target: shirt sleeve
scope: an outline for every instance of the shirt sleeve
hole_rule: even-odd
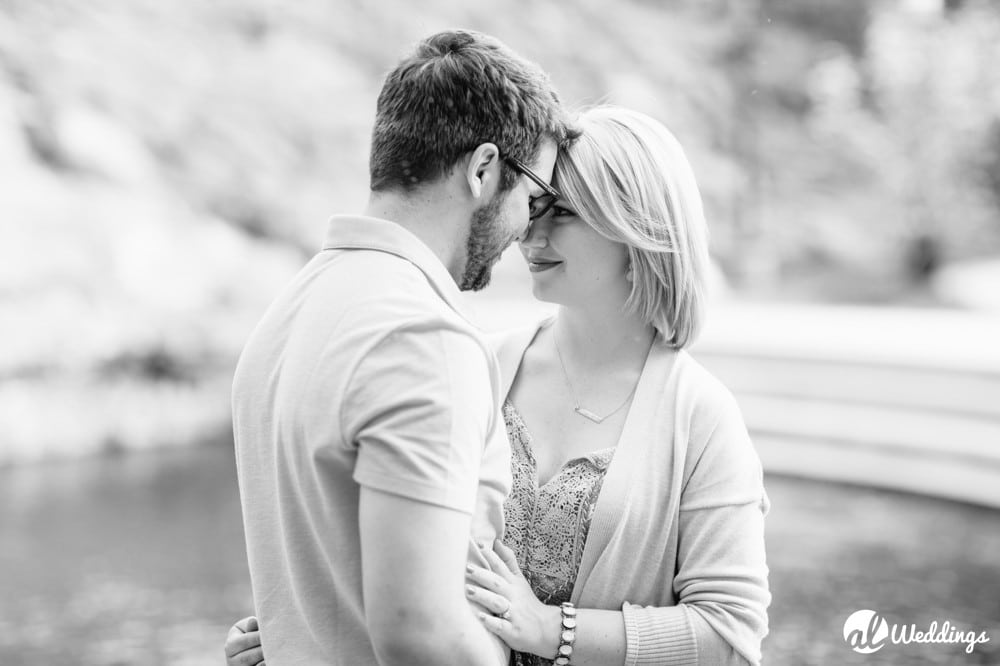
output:
[[[719,418],[711,429],[682,493],[679,513],[677,571],[673,584],[679,603],[674,607],[643,607],[624,604],[623,609],[627,643],[626,665],[666,663],[756,665],[761,661],[761,643],[767,632],[767,608],[770,602],[764,544],[764,518],[770,506],[763,487],[762,469],[735,401],[728,395]]]
[[[496,416],[487,351],[471,334],[433,321],[397,327],[361,359],[348,383],[340,414],[345,440],[358,448],[353,478],[359,485],[468,513],[474,513],[481,465],[486,442]]]

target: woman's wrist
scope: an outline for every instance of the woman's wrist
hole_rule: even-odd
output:
[[[561,603],[560,610],[561,619],[560,636],[560,642],[553,662],[555,666],[569,666],[572,658],[576,635],[577,623],[577,612],[575,606],[569,602]]]
[[[559,606],[544,605],[539,620],[540,642],[533,654],[551,660],[556,653],[560,644],[562,629],[562,614]]]

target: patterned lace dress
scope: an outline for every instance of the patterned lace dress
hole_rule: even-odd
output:
[[[614,448],[608,448],[569,461],[543,486],[538,486],[537,465],[532,450],[531,438],[520,415],[509,401],[504,403],[503,413],[512,449],[513,488],[505,504],[505,543],[514,550],[520,567],[536,595],[545,604],[556,605],[569,600],[579,568],[596,501],[602,485],[605,472],[612,459]],[[553,664],[552,660],[525,653],[514,653],[512,663],[518,666],[537,666]]]

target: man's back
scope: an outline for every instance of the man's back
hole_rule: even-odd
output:
[[[509,485],[509,459],[497,413],[498,385],[494,361],[473,328],[453,310],[456,289],[442,266],[417,239],[393,223],[369,218],[334,218],[325,250],[305,267],[271,307],[249,340],[239,363],[233,389],[234,427],[251,577],[270,665],[305,663],[375,664],[363,606],[358,508],[361,486],[472,514],[474,538],[493,539],[502,527],[501,504]]]

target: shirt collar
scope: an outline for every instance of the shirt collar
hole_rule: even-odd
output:
[[[439,296],[464,318],[468,319],[463,310],[461,293],[456,283],[438,256],[414,234],[396,223],[380,218],[355,215],[337,215],[330,218],[322,250],[343,249],[359,249],[380,251],[392,254],[408,261],[422,271]]]

